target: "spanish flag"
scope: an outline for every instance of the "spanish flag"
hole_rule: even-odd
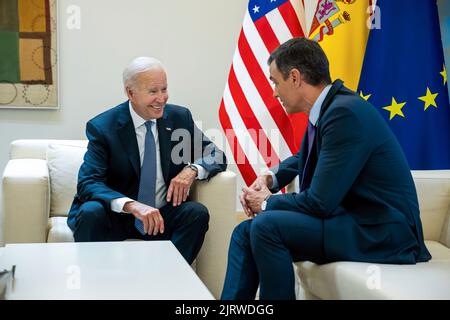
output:
[[[357,90],[367,44],[369,33],[369,26],[371,22],[372,0],[321,0],[317,2],[309,33],[309,38],[319,42],[319,43],[324,50],[330,62],[330,70],[332,79],[342,79],[347,87],[355,91]],[[314,6],[314,1],[308,3]]]

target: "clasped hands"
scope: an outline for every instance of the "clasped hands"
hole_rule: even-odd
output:
[[[164,220],[158,209],[152,207],[137,201],[126,202],[123,210],[130,213],[143,222],[144,232],[150,235],[156,235],[159,233],[164,233]],[[172,179],[167,192],[166,202],[172,202],[173,206],[177,206],[186,201],[189,190],[196,177],[197,173],[195,170],[185,167],[178,175]]]
[[[245,213],[249,217],[253,217],[262,211],[261,206],[262,202],[269,196],[273,193],[268,188],[272,186],[273,180],[271,174],[266,174],[260,176],[254,181],[250,187],[243,187],[240,196],[240,201]]]

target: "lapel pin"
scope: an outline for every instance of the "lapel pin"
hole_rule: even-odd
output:
[[[168,127],[166,127],[166,130],[171,131],[172,131],[172,129]]]

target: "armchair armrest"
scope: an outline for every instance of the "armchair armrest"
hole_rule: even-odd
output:
[[[196,269],[199,276],[214,296],[219,298],[223,285],[227,265],[228,247],[232,231],[237,223],[236,210],[236,175],[231,171],[225,171],[212,178],[209,182],[203,181],[197,182],[190,193],[193,199],[203,204],[208,208],[210,216],[209,229],[206,235],[204,243],[197,259]]]
[[[3,227],[4,243],[17,243],[46,242],[47,236],[47,227],[49,216],[50,190],[49,181],[49,174],[47,164],[45,160],[35,159],[15,159],[8,162],[4,171],[2,179],[3,189]]]

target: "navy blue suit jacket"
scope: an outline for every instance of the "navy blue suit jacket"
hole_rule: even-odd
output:
[[[123,197],[137,199],[140,173],[140,158],[134,125],[129,110],[129,102],[127,101],[122,104],[108,110],[92,119],[87,123],[86,132],[89,142],[87,151],[79,171],[77,190],[73,203],[69,212],[69,226],[82,204],[88,201],[99,201],[109,212],[111,200]],[[186,166],[187,162],[195,163],[204,167],[209,173],[208,179],[226,169],[226,157],[194,124],[190,111],[186,108],[174,105],[166,104],[163,117],[157,120],[162,172],[167,188],[170,184],[170,181]],[[177,138],[176,129],[185,129],[190,135],[190,139]],[[176,155],[180,154],[181,162],[171,158],[172,149],[176,146]]]
[[[357,261],[387,263],[412,263],[429,260],[431,256],[425,246],[416,191],[409,167],[401,148],[392,132],[377,110],[369,103],[353,92],[344,87],[342,81],[337,80],[333,84],[322,106],[317,125],[308,173],[311,178],[311,185],[304,192],[270,196],[265,210],[286,210],[299,212],[323,219],[323,232],[324,250],[327,261]],[[282,162],[279,167],[274,170],[281,189],[303,172],[307,150],[307,144],[304,139],[300,152]]]

